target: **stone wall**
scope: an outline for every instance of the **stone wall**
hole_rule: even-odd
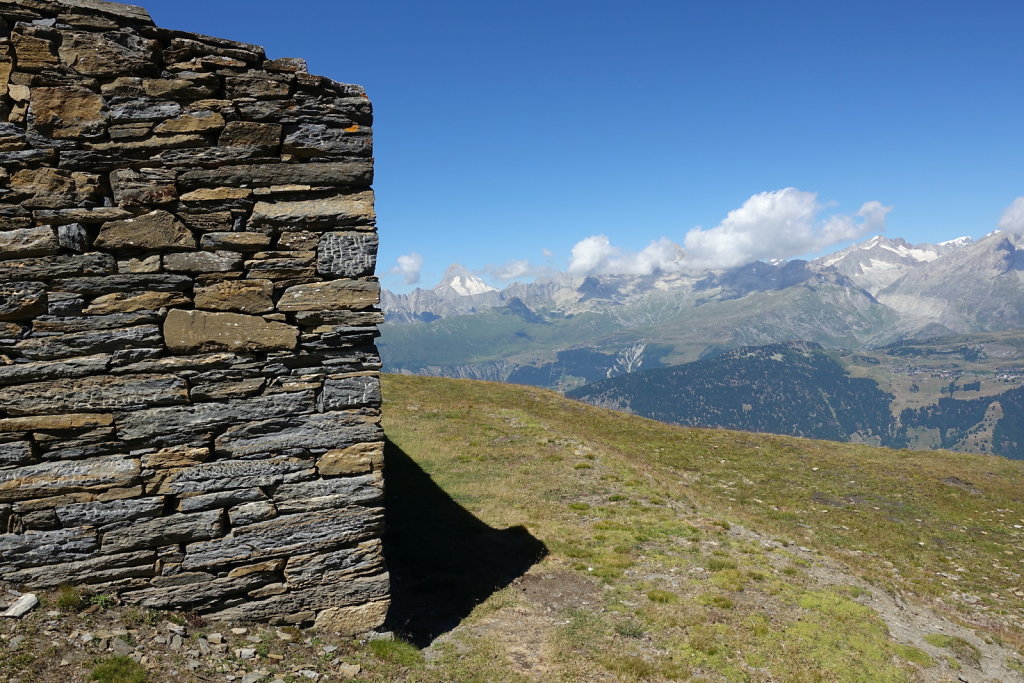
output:
[[[0,572],[0,581],[32,589],[73,582],[145,607],[190,609],[216,617],[318,623],[355,633],[380,625],[387,607],[388,581],[381,555],[382,510],[379,357],[375,348],[379,286],[373,275],[377,242],[372,192],[371,107],[362,88],[310,75],[301,59],[268,59],[258,46],[156,28],[144,9],[97,0],[0,0]]]

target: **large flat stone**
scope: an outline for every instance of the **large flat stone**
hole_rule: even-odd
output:
[[[127,313],[139,311],[153,311],[163,308],[183,305],[190,303],[190,298],[178,292],[164,292],[136,291],[103,295],[93,300],[83,311],[87,315],[98,315],[114,313]]]
[[[228,429],[215,440],[215,452],[237,457],[266,453],[277,453],[296,449],[309,450],[344,448],[358,443],[382,440],[382,431],[379,425],[358,414],[340,412],[336,413],[317,413],[285,422],[278,420],[269,420],[244,424]]]
[[[319,612],[328,614],[321,623],[328,628],[348,634],[362,633],[382,624],[387,610],[390,588],[389,577],[386,573],[353,577],[345,576],[339,581],[326,579],[323,584],[274,596],[264,600],[250,600],[205,616],[210,620],[251,620],[283,623],[306,620],[293,616],[298,614],[314,616]]]
[[[272,202],[256,202],[249,224],[254,227],[331,228],[347,226],[364,226],[368,228],[373,225],[376,218],[373,205],[374,197],[372,190],[320,199]]]
[[[164,505],[164,498],[159,496],[136,499],[127,499],[104,502],[95,501],[56,506],[55,512],[63,527],[86,526],[100,527],[120,522],[126,522],[157,517],[163,513]]]
[[[0,365],[0,386],[19,384],[62,378],[69,378],[100,374],[105,371],[110,360],[110,354],[97,354],[55,361],[45,361]]]
[[[23,465],[30,463],[33,458],[32,442],[22,440],[20,441],[11,441],[0,443],[0,467]]]
[[[227,272],[236,270],[242,265],[242,256],[239,252],[229,251],[198,251],[167,254],[163,256],[163,265],[165,270],[176,272],[200,273]]]
[[[313,411],[313,392],[308,392],[285,393],[253,398],[176,407],[156,408],[128,413],[119,417],[117,422],[119,438],[132,441],[170,434],[194,434],[254,420],[263,420],[299,416]]]
[[[164,326],[164,337],[167,347],[175,352],[219,348],[237,351],[244,350],[248,351],[273,349],[290,350],[295,348],[298,338],[298,329],[282,322],[268,321],[260,317],[226,312],[188,311],[175,308],[168,313]]]
[[[285,579],[291,588],[298,589],[321,584],[324,575],[330,573],[347,573],[351,575],[361,575],[376,574],[384,569],[383,560],[382,544],[379,539],[372,539],[351,547],[319,553],[313,553],[294,555],[288,559],[284,572]]]
[[[0,258],[39,256],[54,254],[59,251],[60,245],[53,229],[48,226],[36,226],[38,227],[20,229],[0,232]]]
[[[62,43],[57,51],[63,63],[81,74],[100,77],[109,77],[131,75],[142,75],[158,72],[159,66],[155,58],[159,45],[157,41],[122,31],[98,33],[90,32],[62,31]]]
[[[195,494],[219,490],[272,486],[296,478],[309,478],[315,475],[310,461],[296,458],[276,458],[260,460],[224,460],[198,464],[171,471],[164,475],[156,491],[161,494]],[[191,509],[183,504],[182,509]]]
[[[90,527],[45,531],[28,531],[23,534],[0,534],[0,556],[4,561],[0,566],[0,571],[7,573],[12,569],[79,560],[99,549],[95,530]]]
[[[106,376],[60,379],[0,388],[0,409],[11,415],[36,415],[73,412],[87,412],[121,410],[136,410],[147,407],[187,403],[189,399],[187,385],[183,379],[170,375],[106,375]]]
[[[158,327],[154,325],[140,325],[128,328],[90,332],[79,332],[41,337],[35,337],[20,341],[13,346],[13,351],[25,358],[37,360],[45,360],[120,351],[137,348],[160,348],[163,341]]]
[[[122,596],[126,603],[149,609],[201,610],[205,606],[212,605],[234,597],[244,596],[247,592],[277,580],[276,572],[253,572],[241,577],[225,577],[193,582],[178,586],[163,586],[127,592]]]
[[[215,541],[200,542],[187,546],[182,568],[189,570],[281,557],[354,543],[379,535],[383,526],[382,509],[354,506],[347,508],[284,516],[268,521],[234,529],[230,534]]]
[[[369,187],[373,178],[373,168],[370,159],[328,163],[232,165],[209,169],[188,170],[179,177],[179,184],[184,188],[192,188],[214,186],[247,186],[252,187],[282,185],[301,185],[362,188]]]
[[[85,88],[76,86],[63,86],[61,87],[38,87],[32,89],[31,104],[35,128],[46,136],[59,139],[71,139],[83,137],[95,137],[105,132],[107,120],[103,98],[99,94]]]
[[[193,286],[193,279],[185,275],[173,274],[142,274],[134,273],[112,275],[101,277],[83,277],[60,279],[54,285],[54,289],[58,291],[84,294],[90,296],[97,296],[111,293],[144,289],[155,291],[187,291]]]
[[[0,419],[0,432],[56,431],[82,429],[108,426],[113,424],[113,414],[65,414],[61,415],[31,416]]]
[[[0,471],[0,503],[84,491],[94,491],[129,486],[136,481],[140,473],[140,460],[121,455],[115,455],[68,462],[62,461],[48,462]]]
[[[175,182],[176,172],[170,169],[120,169],[110,172],[110,182],[116,203],[120,206],[134,206],[157,205],[174,202],[178,196]]]
[[[354,477],[340,477],[282,484],[275,493],[274,500],[280,514],[288,514],[342,507],[349,505],[381,502],[383,495],[382,477],[377,473]]]
[[[126,578],[151,577],[156,574],[155,564],[156,554],[152,551],[136,551],[128,553],[98,556],[87,559],[43,566],[26,568],[5,573],[0,569],[0,576],[14,584],[22,584],[44,589],[57,587],[62,584],[89,584],[104,583]]]
[[[102,227],[94,244],[95,248],[117,250],[140,249],[154,250],[175,249],[193,249],[197,246],[193,234],[183,223],[172,214],[161,210],[155,210],[147,214],[134,218],[109,222]]]
[[[292,312],[318,312],[368,308],[378,304],[380,296],[380,284],[372,281],[339,279],[330,281],[297,285],[285,290],[278,303],[278,310]]]
[[[252,279],[229,280],[202,287],[196,287],[194,301],[196,308],[219,311],[233,311],[252,314],[266,313],[274,310],[273,298],[273,284],[270,280]]]
[[[383,442],[376,442],[360,443],[344,448],[330,450],[322,455],[317,462],[317,470],[321,476],[346,476],[380,470],[383,466]]]
[[[145,521],[137,521],[130,525],[111,530],[103,534],[102,546],[103,552],[121,552],[145,548],[152,548],[174,544],[209,540],[220,536],[225,530],[224,513],[220,510],[184,514],[178,513]]]
[[[99,253],[89,253],[80,255],[54,256],[5,260],[0,261],[0,282],[32,281],[81,276],[101,276],[116,271],[116,262],[111,255]]]

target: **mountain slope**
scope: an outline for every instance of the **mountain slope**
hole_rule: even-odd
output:
[[[550,553],[520,579],[479,606],[463,624],[431,646],[433,667],[460,667],[447,675],[488,680],[861,680],[866,681],[1013,680],[1024,642],[1024,591],[1019,590],[1024,504],[1019,493],[1024,464],[986,456],[901,451],[717,430],[684,429],[569,401],[552,392],[512,385],[386,375],[384,425],[390,439],[460,503],[493,528],[524,526]],[[417,585],[423,592],[458,585],[465,571],[441,549],[417,547],[448,570]]]

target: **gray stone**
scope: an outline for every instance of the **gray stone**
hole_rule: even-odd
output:
[[[92,276],[103,275],[115,272],[117,262],[109,254],[89,253],[80,255],[54,256],[0,261],[0,281],[21,281],[44,280],[82,276]]]
[[[0,568],[0,573],[4,579],[16,584],[27,584],[42,588],[52,588],[69,582],[77,585],[103,583],[122,579],[154,576],[156,555],[151,551],[138,551],[122,554],[102,555],[88,559],[27,568],[5,573]]]
[[[31,462],[33,453],[31,441],[14,441],[10,442],[0,443],[0,467],[14,466],[27,464]]]
[[[284,571],[285,580],[295,590],[320,584],[326,574],[337,575],[341,574],[360,575],[376,574],[384,569],[382,545],[380,539],[372,539],[352,547],[318,553],[296,555],[289,558]]]
[[[29,282],[8,282],[0,283],[0,321],[28,320],[48,310],[48,301],[46,285],[41,282],[27,281]]]
[[[121,527],[107,532],[103,535],[102,546],[104,552],[121,552],[143,548],[153,548],[169,544],[190,543],[217,538],[224,532],[223,512],[219,510],[184,514],[179,513],[144,521],[137,521],[129,526]]]
[[[118,292],[145,289],[159,291],[185,291],[191,288],[193,284],[192,278],[184,275],[166,274],[121,274],[102,277],[84,277],[63,279],[56,282],[53,287],[59,291],[77,293],[89,296],[96,296]]]
[[[354,477],[340,477],[282,484],[275,493],[274,499],[281,514],[288,514],[333,508],[344,507],[348,505],[380,502],[383,497],[383,486],[379,473]]]
[[[182,512],[188,512],[218,508],[223,508],[235,506],[244,503],[267,500],[266,495],[258,488],[242,488],[208,493],[203,493],[195,495],[184,495],[179,497],[178,510]]]
[[[22,595],[4,612],[0,616],[3,618],[20,618],[36,607],[39,603],[38,597],[32,593],[27,593]]]
[[[273,596],[264,600],[249,600],[232,607],[209,614],[208,618],[212,620],[262,620],[275,619],[283,622],[282,615],[350,606],[377,607],[375,616],[366,620],[359,620],[360,626],[346,633],[353,634],[371,629],[383,623],[390,586],[389,577],[385,572],[377,575],[348,577],[341,583],[326,582],[317,586],[310,586],[301,590]],[[328,630],[343,631],[343,621],[338,620],[338,626]]]
[[[147,519],[161,515],[164,508],[164,497],[148,497],[146,498],[117,500],[106,502],[88,502],[57,506],[55,511],[62,526],[68,527],[81,526],[94,526],[99,527],[120,522]]]
[[[358,232],[332,232],[321,235],[317,251],[317,273],[346,278],[355,278],[373,274],[379,242],[376,233]]]
[[[84,491],[94,491],[129,486],[136,482],[140,472],[140,463],[137,459],[122,455],[114,455],[81,460],[48,462],[9,469],[0,470],[0,503]],[[60,424],[58,420],[51,420],[55,426]]]
[[[237,527],[264,521],[271,519],[277,516],[277,511],[273,503],[269,501],[259,501],[240,504],[228,510],[228,519],[232,527]]]
[[[111,356],[105,354],[92,355],[66,359],[58,361],[48,361],[0,365],[0,386],[17,384],[62,378],[68,378],[99,374],[106,370]]]
[[[351,126],[347,128],[339,128],[317,123],[303,123],[286,126],[283,148],[283,152],[294,155],[302,159],[359,156],[366,154],[372,141],[368,129],[357,126]]]
[[[14,569],[81,559],[97,550],[98,546],[95,530],[89,527],[41,531],[28,531],[23,534],[0,534],[0,557],[4,557],[4,563],[0,567],[0,577]]]
[[[339,412],[314,414],[285,421],[272,419],[244,424],[229,428],[215,440],[215,452],[235,457],[295,450],[343,448],[358,443],[382,440],[382,431],[379,425],[365,417],[357,414]]]
[[[335,379],[331,378],[325,380],[320,399],[320,409],[324,411],[332,411],[371,405],[381,405],[380,377],[376,375],[362,375]]]
[[[116,351],[119,350],[162,346],[162,338],[158,327],[151,325],[141,325],[124,329],[104,330],[93,332],[80,332],[44,337],[36,337],[21,341],[14,345],[13,351],[24,358],[44,360]]]
[[[217,540],[190,544],[182,565],[184,569],[199,569],[249,561],[269,559],[354,543],[379,535],[382,529],[383,517],[381,509],[355,506],[342,509],[282,516],[271,520],[234,529],[226,536]]]
[[[57,253],[60,247],[53,229],[47,226],[40,226],[36,227],[5,231],[0,231],[0,259],[46,255]]]
[[[87,317],[77,316],[64,317],[58,316],[41,316],[36,319],[33,326],[33,331],[39,333],[58,333],[110,330],[137,326],[156,322],[158,318],[150,312],[122,312],[104,315],[91,315]]]
[[[231,165],[208,169],[189,170],[181,174],[178,184],[183,188],[192,189],[200,187],[221,186],[243,186],[254,187],[280,185],[298,185],[365,188],[371,184],[373,176],[372,162],[368,160],[349,160],[341,162],[324,162],[297,164],[271,164]]]
[[[0,409],[11,415],[21,415],[118,410],[136,410],[152,406],[181,404],[189,401],[187,383],[179,377],[152,375],[122,375],[60,379],[0,388]]]
[[[202,235],[200,245],[204,249],[225,249],[240,252],[254,252],[269,249],[271,242],[271,235],[263,233],[251,232],[211,232]]]
[[[126,98],[117,97],[109,99],[109,110],[110,120],[118,123],[133,122],[160,121],[177,116],[181,111],[181,106],[175,102],[146,98]]]
[[[124,602],[149,609],[162,609],[193,610],[222,601],[233,596],[243,595],[248,591],[276,580],[276,575],[270,572],[259,572],[240,577],[230,577],[216,578],[206,581],[190,583],[180,586],[164,586],[124,593]],[[181,635],[175,634],[180,639]]]
[[[203,463],[171,471],[160,481],[156,491],[162,494],[177,494],[200,493],[240,487],[254,487],[271,486],[296,478],[310,478],[316,475],[310,460],[287,458],[259,460],[228,460]]]
[[[88,234],[84,226],[79,223],[71,223],[58,226],[57,231],[59,247],[78,252],[85,252],[89,247],[89,239]]]
[[[313,392],[298,392],[215,403],[176,407],[156,408],[125,414],[118,419],[118,436],[128,442],[169,434],[194,434],[244,422],[302,415],[313,411]]]
[[[202,273],[207,272],[228,272],[238,269],[242,262],[242,254],[232,251],[199,251],[167,254],[163,257],[164,269],[174,272]]]

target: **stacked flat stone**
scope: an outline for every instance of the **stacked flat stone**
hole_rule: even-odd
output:
[[[362,88],[308,74],[301,59],[268,59],[259,46],[157,28],[142,8],[95,0],[0,0],[0,520],[0,581],[36,589],[68,583],[91,586],[143,607],[188,609],[216,617],[319,624],[353,633],[379,626],[388,605],[389,586],[381,555],[382,443],[377,336],[379,285],[373,276],[377,243],[372,191],[371,105]]]

